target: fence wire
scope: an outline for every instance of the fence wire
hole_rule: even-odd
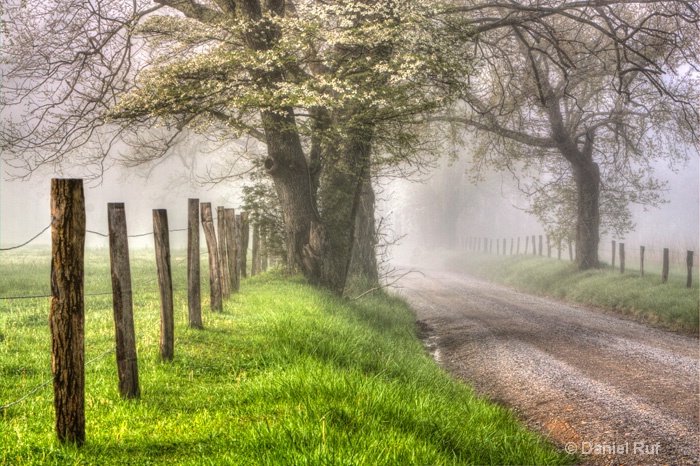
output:
[[[36,387],[18,399],[0,407],[0,413],[11,407],[19,404],[34,394],[38,392],[52,382],[52,375],[48,373],[49,379]],[[86,362],[85,367],[103,358],[116,350],[116,346],[112,346],[112,347]],[[0,299],[23,299],[46,298],[50,298],[52,295],[37,295],[39,296],[16,297],[0,297]],[[160,321],[155,321],[135,337],[140,338],[146,333],[157,325],[160,325]],[[155,281],[159,278],[157,277],[141,281],[133,285],[133,287],[138,287]],[[85,294],[84,297],[107,295],[111,295],[112,291],[108,292]],[[188,259],[185,257],[172,265],[172,270],[180,266]],[[205,251],[201,255],[207,254]]]

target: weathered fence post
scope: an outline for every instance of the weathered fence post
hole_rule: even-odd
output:
[[[686,261],[687,269],[687,280],[686,287],[691,289],[692,285],[692,276],[693,258],[694,252],[692,251],[687,251]]]
[[[211,203],[201,203],[201,219],[208,251],[209,258],[210,294],[210,309],[213,311],[222,311],[222,297],[219,272],[218,257],[218,251],[215,231],[214,228],[211,207]]]
[[[235,209],[225,209],[224,213],[226,225],[226,240],[227,258],[229,271],[230,289],[232,293],[240,291],[240,277],[238,265],[237,254],[236,229]]]
[[[55,416],[55,429],[60,442],[72,442],[80,446],[85,442],[84,385],[84,277],[85,207],[82,179],[51,179],[52,250],[51,277],[51,295],[49,321],[51,336],[52,364]]]
[[[248,212],[243,211],[240,215],[241,221],[241,248],[239,252],[240,268],[240,273],[243,278],[247,278],[247,254],[249,243],[249,238],[250,234],[249,227],[249,216]]]
[[[669,269],[669,249],[664,247],[663,252],[663,257],[662,278],[662,283],[666,283],[668,281]]]
[[[261,262],[261,268],[262,272],[267,271],[268,267],[268,259],[267,236],[267,232],[265,228],[261,228],[260,235],[260,240]]]
[[[640,276],[644,277],[644,262],[645,246],[640,246]]]
[[[615,268],[616,252],[616,241],[614,240],[612,240],[612,262],[611,264],[612,268]]]
[[[619,245],[619,249],[620,269],[620,273],[624,275],[625,269],[625,247],[624,243],[620,242]]]
[[[133,314],[133,307],[129,252],[125,208],[123,203],[108,203],[108,224],[110,255],[114,323],[115,327],[116,357],[118,377],[118,386],[121,396],[125,398],[139,398],[140,394]]]
[[[201,296],[200,273],[200,252],[199,229],[199,199],[188,199],[188,271],[187,275],[188,283],[188,308],[189,326],[192,328],[203,328],[201,313]]]
[[[156,259],[161,305],[161,315],[160,355],[162,359],[168,361],[172,360],[174,356],[174,325],[173,298],[169,238],[169,232],[167,214],[167,210],[163,209],[153,209],[153,222],[155,246]]]
[[[510,255],[513,255],[514,249],[514,238],[511,238],[510,251]]]
[[[499,255],[500,255],[500,241],[497,237],[496,242],[496,254]]]
[[[532,235],[532,241],[533,255],[536,255],[537,253],[536,240],[536,236],[534,235]]]
[[[518,237],[517,240],[517,249],[516,254],[520,254],[520,237]]]
[[[220,284],[223,298],[228,298],[230,295],[230,282],[229,269],[227,257],[226,233],[225,210],[223,206],[217,206],[217,221],[218,243],[219,265]]]
[[[526,235],[525,238],[525,245],[524,254],[528,254],[529,240],[530,237]]]
[[[539,255],[542,256],[543,254],[543,235],[539,235]]]
[[[252,251],[251,276],[255,276],[259,273],[260,265],[260,235],[259,226],[257,223],[253,225]]]

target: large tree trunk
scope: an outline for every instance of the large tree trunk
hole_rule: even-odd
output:
[[[590,160],[580,165],[572,165],[574,177],[577,187],[578,198],[577,203],[576,248],[576,261],[579,271],[599,267],[598,249],[599,245],[599,234],[600,218],[599,207],[600,185],[600,174],[598,165]]]
[[[367,279],[371,283],[377,283],[379,280],[378,267],[376,255],[377,236],[375,220],[375,194],[371,182],[371,178],[368,172],[362,183],[358,208],[356,213],[354,241],[349,272],[349,276],[361,276]]]

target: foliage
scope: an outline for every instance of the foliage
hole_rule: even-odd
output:
[[[0,427],[0,462],[11,464],[187,464],[275,465],[284,464],[570,464],[573,460],[522,427],[506,409],[478,398],[469,388],[447,376],[424,351],[415,334],[413,313],[403,302],[380,293],[351,304],[295,280],[268,273],[244,281],[240,294],[226,302],[223,313],[204,313],[204,330],[187,329],[185,295],[186,267],[174,267],[176,323],[175,360],[165,364],[158,359],[158,291],[151,279],[155,274],[152,256],[133,255],[134,283],[140,283],[134,298],[142,397],[138,400],[120,400],[113,352],[86,367],[87,442],[81,449],[57,444],[53,435],[53,409],[49,387],[3,412]],[[4,382],[0,388],[0,404],[17,398],[50,377],[48,328],[37,301],[18,301],[0,314],[0,372]],[[109,298],[92,297],[87,300],[86,332],[88,359],[112,347],[114,334]],[[92,291],[109,282],[108,262],[103,253],[89,258],[87,287]],[[19,272],[31,282],[34,275],[45,276],[45,253],[37,256],[43,262],[25,261]],[[39,291],[19,284],[2,292],[29,293]],[[176,252],[174,262],[185,254]]]
[[[266,235],[266,247],[269,255],[281,258],[284,263],[287,259],[282,210],[271,180],[263,175],[262,166],[262,161],[258,160],[255,164],[250,176],[250,184],[243,185],[243,210],[249,212],[251,222],[259,225],[262,234]]]

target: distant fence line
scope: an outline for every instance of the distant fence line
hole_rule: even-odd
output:
[[[130,273],[127,238],[154,235],[158,276],[142,281],[135,286],[158,280],[161,298],[161,359],[173,359],[172,269],[188,261],[188,313],[190,327],[202,328],[199,267],[201,255],[208,254],[210,258],[210,306],[212,311],[220,311],[222,299],[239,290],[241,276],[245,277],[250,233],[248,212],[242,212],[236,215],[234,209],[218,208],[218,240],[212,226],[211,203],[201,203],[202,211],[201,224],[198,214],[200,204],[198,199],[188,199],[188,228],[171,230],[167,228],[167,209],[153,210],[154,232],[127,236],[123,204],[109,204],[109,234],[86,229],[82,179],[53,179],[51,186],[52,223],[24,243],[0,251],[16,250],[26,246],[50,228],[57,234],[52,234],[51,294],[31,296],[3,296],[0,300],[52,298],[49,316],[52,344],[52,365],[57,438],[63,442],[83,443],[85,436],[84,411],[84,367],[112,352],[117,352],[117,367],[120,393],[127,398],[139,397]],[[116,345],[84,364],[84,297],[113,294]],[[109,238],[112,273],[112,292],[84,294],[84,240],[87,233]],[[268,263],[264,236],[254,224],[251,276],[266,269]],[[188,255],[171,268],[170,262],[169,233],[188,231]],[[48,380],[13,402],[0,406],[3,411],[21,402],[47,385]],[[200,252],[199,237],[200,225],[207,235],[207,252]]]
[[[510,237],[510,244],[506,238],[474,237],[462,237],[460,243],[461,249],[475,252],[494,253],[500,255],[521,255],[521,237]],[[694,251],[689,250],[684,253],[664,248],[662,250],[648,249],[644,246],[639,246],[639,256],[638,254],[640,276],[645,276],[645,258],[646,252],[662,252],[662,284],[667,282],[670,269],[670,255],[673,254],[681,257],[685,256],[685,263],[687,275],[686,285],[689,289],[692,285],[692,272],[696,259]],[[522,241],[524,254],[529,254],[543,256],[546,242],[546,255],[551,258],[553,248],[550,239],[547,235],[526,235]],[[611,240],[611,249],[607,250],[611,255],[611,267],[616,268],[616,257],[618,260],[620,272],[625,274],[628,252],[625,248],[625,243]],[[566,241],[570,262],[575,260],[574,241]],[[565,241],[556,241],[557,259],[562,260],[562,245]]]

